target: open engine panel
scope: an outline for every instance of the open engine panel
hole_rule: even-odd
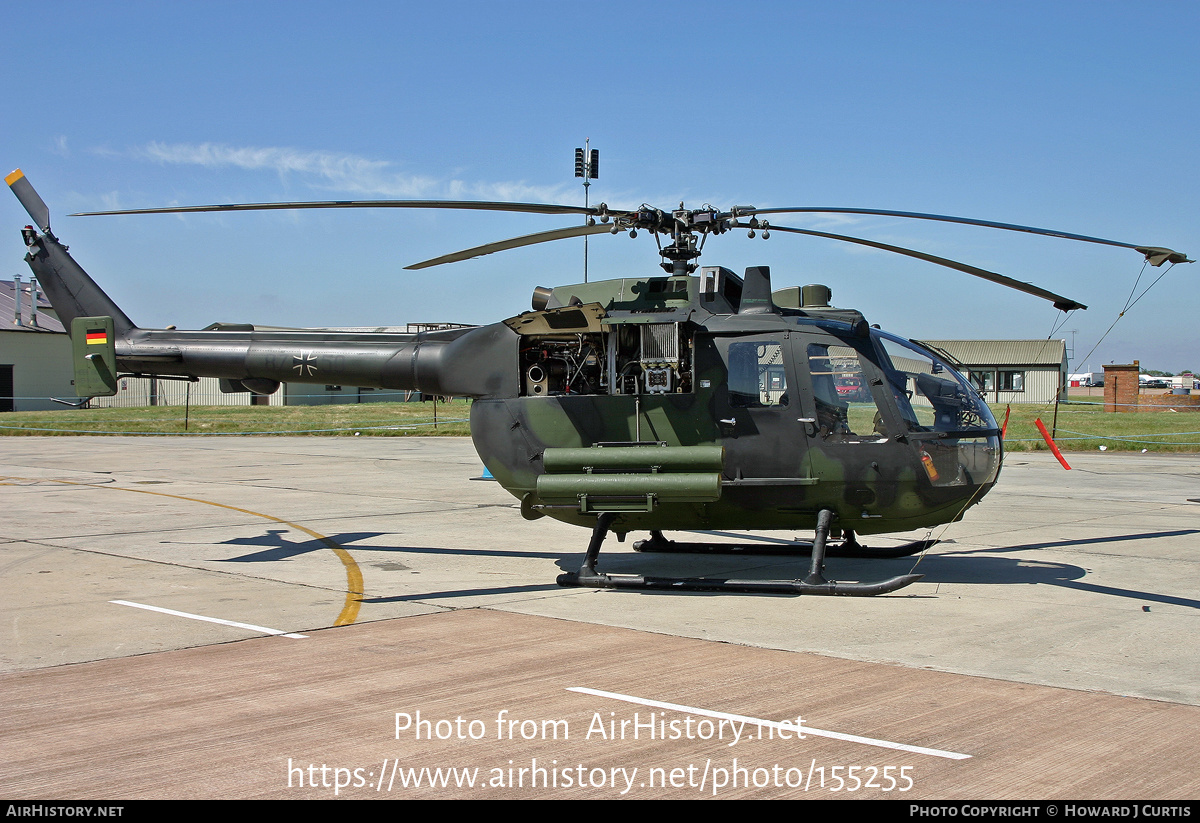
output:
[[[568,394],[601,394],[618,395],[683,393],[692,392],[692,340],[683,333],[681,322],[664,323],[630,323],[604,326],[601,330],[563,334],[524,334],[521,339],[519,359],[523,396],[550,396]]]

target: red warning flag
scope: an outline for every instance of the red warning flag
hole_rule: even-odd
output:
[[[1071,468],[1064,458],[1048,432],[1042,421],[1038,418],[1035,422],[1043,437],[1047,444],[1062,466],[1067,470],[1071,470]]]

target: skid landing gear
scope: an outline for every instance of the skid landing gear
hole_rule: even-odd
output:
[[[651,539],[634,542],[633,549],[640,552],[775,555],[809,555],[813,549],[813,542],[797,541],[782,543],[696,543],[667,540],[661,531],[651,531]],[[868,558],[884,559],[904,557],[919,553],[936,544],[937,540],[916,541],[889,548],[870,548],[859,543],[853,531],[846,528],[843,540],[839,543],[827,542],[825,556],[830,557]]]
[[[753,593],[864,596],[883,594],[895,591],[921,579],[923,575],[916,574],[902,575],[876,583],[842,583],[826,580],[823,575],[828,535],[833,514],[831,510],[824,509],[819,512],[814,542],[805,545],[812,558],[808,575],[802,580],[754,580],[656,577],[637,575],[610,575],[596,571],[596,564],[601,546],[616,514],[607,512],[599,515],[582,565],[578,572],[561,574],[557,579],[558,585],[621,589],[655,589],[685,591],[727,591]],[[634,547],[645,552],[645,544],[660,541],[675,547],[707,544],[678,544],[664,539],[660,532],[652,532],[652,539]],[[898,555],[873,553],[868,555],[846,555],[879,557],[900,556],[922,550],[913,549]],[[854,540],[851,532],[847,540],[862,549]],[[682,548],[670,548],[665,551],[689,551]]]

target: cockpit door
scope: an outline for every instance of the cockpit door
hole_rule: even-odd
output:
[[[795,478],[803,475],[805,445],[803,433],[797,420],[796,379],[789,332],[782,330],[772,333],[723,337],[701,336],[696,339],[697,393],[709,395],[709,404],[717,430],[717,439],[725,448],[725,476],[730,481],[767,478]]]
[[[870,355],[874,352],[866,341],[860,344],[825,335],[796,335],[793,342],[795,360],[800,364],[799,409],[808,433],[807,472],[819,482],[845,522],[880,517],[879,505],[892,502],[898,472],[912,469],[910,450],[896,442],[896,414],[886,395],[882,373]]]

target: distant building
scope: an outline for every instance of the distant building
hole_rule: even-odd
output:
[[[1104,385],[1104,374],[1102,370],[1101,372],[1085,372],[1068,375],[1068,384],[1070,388],[1076,388],[1099,387]]]
[[[0,282],[0,411],[29,411],[66,408],[53,402],[50,397],[75,399],[70,340],[49,303],[38,291],[34,282],[21,282],[20,278]]]
[[[284,383],[275,396],[282,396],[282,404],[287,406],[310,405],[338,405],[374,402],[399,402],[418,401],[422,399],[421,392],[370,388],[338,385],[327,385],[292,383]]]
[[[197,382],[157,377],[125,377],[118,378],[117,392],[114,396],[93,398],[88,405],[92,408],[131,408],[153,406],[220,406],[283,405],[283,391],[270,396],[257,396],[248,392],[226,393],[220,391],[220,381],[216,378],[200,378]]]
[[[1067,361],[1065,340],[925,340],[920,342],[936,352],[945,354],[954,363],[961,364],[960,371],[967,375],[989,404],[1052,403],[1056,396],[1064,403],[1067,399]]]

